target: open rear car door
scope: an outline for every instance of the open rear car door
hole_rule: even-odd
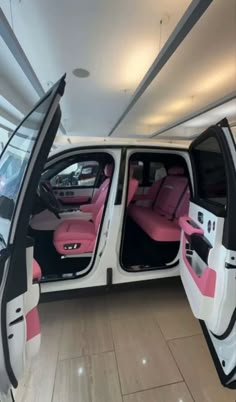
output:
[[[180,266],[181,278],[193,313],[201,322],[203,331],[222,384],[230,388],[236,388],[236,155],[235,144],[227,120],[223,119],[219,124],[208,129],[196,139],[192,143],[189,150],[193,171],[194,188],[190,204],[189,215],[180,219],[180,225],[182,229]]]
[[[40,270],[37,263],[33,261],[33,242],[28,236],[28,225],[41,174],[60,122],[61,114],[59,103],[60,99],[64,92],[65,82],[65,76],[60,81],[52,87],[16,129],[5,148],[0,158],[0,395],[6,395],[11,387],[17,387],[19,378],[23,375],[26,362],[28,358],[36,354],[40,344],[40,329],[37,308],[39,297],[39,290]]]

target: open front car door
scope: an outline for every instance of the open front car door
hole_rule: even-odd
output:
[[[19,378],[23,375],[26,361],[37,352],[40,344],[40,329],[37,308],[39,297],[39,287],[37,283],[40,279],[40,269],[36,261],[33,261],[33,242],[28,236],[28,225],[41,173],[51,147],[59,125],[61,114],[59,104],[60,99],[64,91],[65,81],[63,77],[38,103],[18,127],[11,137],[0,158],[0,395],[7,394],[11,387],[17,387]]]
[[[193,171],[193,179],[194,187],[188,216],[180,217],[180,225],[182,229],[180,266],[181,278],[193,313],[201,322],[203,331],[222,384],[230,388],[236,388],[236,155],[235,144],[227,120],[223,119],[219,124],[208,129],[196,139],[192,143],[189,150]]]

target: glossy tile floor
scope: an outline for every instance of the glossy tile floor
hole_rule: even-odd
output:
[[[223,388],[219,381],[199,325],[192,315],[182,287],[179,280],[161,280],[154,285],[137,289],[120,290],[95,296],[81,297],[76,299],[40,304],[40,311],[42,330],[42,345],[39,357],[32,363],[20,385],[17,393],[16,402],[194,402],[236,402],[236,392]]]

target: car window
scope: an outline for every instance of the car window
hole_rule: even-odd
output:
[[[195,171],[197,183],[197,197],[205,201],[212,202],[225,206],[227,201],[227,187],[225,165],[223,155],[220,148],[218,141],[215,137],[210,137],[202,142],[193,149],[193,156],[195,167]]]
[[[9,238],[11,222],[13,217],[15,208],[22,184],[34,146],[38,137],[43,122],[51,102],[52,92],[48,97],[43,100],[27,117],[16,130],[1,155],[0,162],[0,230],[1,244],[7,244]]]
[[[99,165],[97,161],[84,161],[82,162],[74,163],[64,169],[51,179],[51,185],[57,188],[74,187],[72,188],[81,187],[94,187],[96,182],[97,177],[99,170]]]

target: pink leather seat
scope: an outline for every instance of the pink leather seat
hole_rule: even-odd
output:
[[[155,241],[179,241],[181,231],[178,222],[178,218],[188,212],[189,200],[190,195],[187,178],[183,176],[184,172],[183,168],[170,168],[168,174],[160,188],[153,208],[133,205],[130,206],[129,213],[133,220]]]
[[[40,323],[38,311],[37,306],[34,306],[26,315],[25,319],[26,321],[26,340],[29,341],[36,337],[40,335],[41,330],[40,329]],[[38,263],[34,258],[33,261],[33,275],[32,273],[33,282],[38,281],[36,282],[40,282],[42,276],[41,269]]]
[[[109,188],[110,180],[111,177],[113,172],[113,167],[110,163],[105,166],[104,173],[107,178],[104,181],[100,186],[96,193],[94,195],[90,204],[81,205],[79,209],[83,212],[94,213],[97,208],[96,204],[99,200],[100,199],[105,200]]]
[[[38,263],[34,258],[33,260],[33,281],[41,282],[40,281],[42,276],[41,269]]]
[[[60,254],[65,255],[74,255],[88,253],[92,253],[94,249],[98,231],[99,227],[102,217],[107,194],[107,191],[103,191],[97,199],[92,209],[93,219],[92,221],[86,221],[77,219],[73,220],[72,219],[63,221],[57,228],[54,233],[54,237],[53,241],[56,249]],[[129,183],[127,202],[127,206],[129,205],[135,193],[138,186],[138,181],[131,177]]]
[[[104,208],[104,205],[102,205],[99,211],[96,212],[93,217],[93,221],[87,221],[76,219],[72,220],[66,220],[61,223],[57,228],[54,233],[54,237],[53,241],[56,249],[60,254],[65,255],[74,255],[88,253],[92,253],[94,249],[95,244],[99,227],[101,221]]]
[[[138,180],[134,179],[133,176],[134,170],[132,165],[130,165],[129,172],[129,182],[128,189],[127,204],[127,208],[131,202],[134,198],[139,184]]]
[[[160,179],[154,182],[146,194],[135,194],[134,201],[147,201],[150,207],[155,200],[157,194],[161,184],[163,179],[165,178],[161,179]]]

